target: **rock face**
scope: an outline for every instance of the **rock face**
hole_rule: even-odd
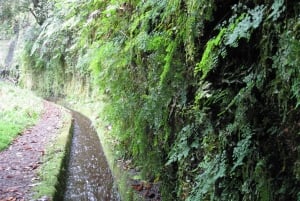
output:
[[[8,51],[10,44],[10,40],[0,40],[0,69],[3,69],[5,65],[5,61],[8,53]]]
[[[7,69],[11,69],[13,66],[15,51],[18,40],[18,35],[14,37],[10,42],[7,54],[6,55],[4,64],[6,68]]]
[[[2,79],[6,79],[14,83],[17,83],[19,78],[19,66],[16,60],[16,55],[15,57],[18,47],[18,35],[17,33],[14,37],[9,40],[1,40],[0,43],[0,78]]]

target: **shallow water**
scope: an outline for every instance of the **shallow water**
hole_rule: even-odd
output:
[[[67,173],[66,190],[64,198],[64,201],[119,201],[120,199],[118,194],[114,187],[113,178],[100,143],[98,136],[94,129],[91,125],[91,121],[86,117],[76,112],[73,112],[74,122],[74,129],[71,147],[70,159]]]

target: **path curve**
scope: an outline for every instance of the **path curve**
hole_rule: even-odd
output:
[[[60,108],[54,104],[46,101],[44,101],[44,111],[41,118],[35,126],[26,130],[19,137],[15,139],[12,145],[7,149],[1,152],[0,153],[0,201],[24,201],[31,200],[32,195],[31,188],[37,184],[39,179],[37,175],[37,170],[42,162],[42,157],[47,146],[54,138],[58,132],[61,126],[60,122],[62,121],[62,112]]]

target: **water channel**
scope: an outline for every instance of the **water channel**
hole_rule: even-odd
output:
[[[102,148],[97,134],[95,130],[92,126],[91,121],[86,117],[77,112],[72,112],[74,120],[73,129],[73,136],[71,146],[70,156],[66,178],[66,190],[64,194],[64,201],[120,201],[119,195],[114,187],[113,178]]]

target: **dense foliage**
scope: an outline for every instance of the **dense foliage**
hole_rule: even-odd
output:
[[[15,24],[14,18],[15,20],[15,14],[18,6],[17,2],[13,1],[11,2],[3,0],[1,0],[0,3],[0,29],[1,27],[0,35],[0,39],[5,39],[10,38],[14,31],[13,28]]]
[[[161,181],[161,189],[164,200],[264,200],[300,200],[300,132],[300,67],[300,3],[296,1],[271,0],[249,1],[189,0],[154,0],[148,1],[132,0],[122,1],[80,0],[72,1],[62,0],[55,3],[52,17],[48,17],[41,25],[33,28],[27,37],[23,55],[23,70],[30,73],[34,80],[33,87],[49,95],[61,95],[73,93],[70,89],[71,83],[77,83],[82,91],[90,91],[98,88],[110,98],[107,110],[108,118],[112,123],[118,151],[119,157],[132,158],[136,166],[140,167],[145,177]],[[24,76],[24,84],[29,78]]]
[[[50,15],[52,9],[53,2],[46,0],[9,0],[11,1],[4,0],[0,0],[0,29],[1,27],[0,36],[1,39],[6,39],[11,38],[13,34],[17,34],[20,28],[26,27],[30,21],[31,15],[38,24],[42,24]]]

